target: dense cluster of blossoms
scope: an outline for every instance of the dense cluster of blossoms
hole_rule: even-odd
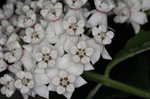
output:
[[[94,70],[94,65],[101,57],[104,59],[111,60],[112,59],[105,47],[107,45],[111,44],[114,34],[112,30],[108,27],[107,16],[110,12],[116,15],[114,18],[114,22],[121,23],[130,22],[137,34],[140,30],[140,25],[145,24],[148,20],[145,11],[150,10],[150,0],[94,0],[95,9],[88,9],[89,4],[88,0],[39,0],[35,1],[29,0],[7,0],[7,2],[0,10],[0,72],[7,71],[0,79],[1,89],[1,93],[10,98],[17,89],[23,94],[24,99],[28,99],[29,96],[35,97],[37,95],[49,99],[49,92],[53,91],[65,96],[68,99],[70,99],[75,89],[87,83],[81,76],[85,70],[86,71]]]

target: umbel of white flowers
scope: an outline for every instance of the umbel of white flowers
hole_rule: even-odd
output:
[[[7,0],[7,1],[0,10],[0,73],[6,70],[10,72],[4,75],[0,79],[1,89],[1,93],[7,97],[11,97],[15,92],[16,90],[20,91],[24,98],[24,99],[28,99],[29,96],[35,97],[37,95],[49,99],[49,92],[53,91],[65,96],[68,99],[70,99],[72,95],[76,88],[78,88],[87,83],[80,75],[87,71],[94,70],[94,64],[99,61],[101,56],[104,59],[110,60],[112,59],[105,47],[105,45],[110,45],[115,34],[108,27],[107,16],[111,13],[116,15],[114,19],[115,23],[121,23],[130,22],[137,34],[140,30],[140,26],[144,24],[148,21],[145,12],[150,9],[150,0],[94,0],[95,9],[89,10],[90,3],[86,0],[38,0],[34,1],[30,0]]]

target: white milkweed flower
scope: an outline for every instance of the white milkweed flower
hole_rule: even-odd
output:
[[[13,63],[17,61],[22,57],[23,51],[21,47],[21,46],[18,41],[11,41],[13,42],[9,42],[6,46],[8,51],[4,54],[5,60],[9,62],[9,63]]]
[[[44,39],[45,34],[43,29],[41,25],[40,24],[36,24],[33,28],[31,27],[25,29],[25,33],[23,34],[22,38],[24,41],[25,42],[30,44],[34,44],[39,43]]]
[[[100,56],[101,49],[99,45],[97,44],[96,43],[94,40],[90,39],[85,39],[87,40],[80,40],[72,45],[72,46],[70,45],[68,50],[65,50],[72,56],[69,56],[73,58],[72,59],[75,63],[79,63],[83,65],[84,66],[84,70],[87,71],[92,70],[94,69],[92,65],[93,64],[94,64],[99,60]]]
[[[113,0],[94,0],[95,6],[96,6],[96,10],[91,11],[90,13],[92,14],[87,23],[88,23],[87,26],[89,27],[93,27],[97,25],[103,25],[107,26],[108,24],[107,20],[108,22],[107,16],[110,11],[115,7]]]
[[[44,42],[44,45],[39,46],[36,48],[35,49],[33,53],[33,55],[35,59],[37,67],[37,68],[44,69],[49,67],[53,67],[56,63],[56,60],[58,56],[58,52],[57,51],[52,45],[46,44]]]
[[[64,33],[63,22],[62,24],[63,18],[62,19],[63,13],[63,8],[62,3],[53,1],[51,2],[46,3],[44,7],[41,11],[41,15],[48,21],[48,25],[46,29],[47,37],[47,38],[50,43],[54,43],[58,40],[56,40],[58,37],[59,36],[63,33]]]
[[[88,0],[65,0],[65,1],[68,5],[70,8],[75,9],[81,8],[87,1]]]
[[[65,15],[65,19],[71,16],[76,16],[74,17],[83,18],[81,19],[85,20],[87,10],[85,7],[84,9],[82,8],[83,6],[87,1],[88,0],[65,0],[66,4],[68,5],[67,9],[67,13]]]
[[[102,25],[98,25],[100,26],[94,27],[92,29],[92,33],[96,42],[98,43],[101,49],[100,53],[103,58],[109,60],[111,60],[112,59],[108,52],[107,51],[105,47],[105,45],[108,45],[112,43],[112,40],[114,36],[114,33],[112,31],[108,31],[106,27],[107,26]]]
[[[119,23],[130,22],[132,25],[135,32],[136,33],[138,33],[140,30],[140,26],[144,24],[148,21],[147,18],[146,14],[142,11],[142,9],[141,2],[137,0],[131,0],[133,1],[127,0],[123,1],[119,1],[118,4],[118,5],[114,10],[115,14],[117,15],[114,19],[115,22]]]
[[[11,17],[13,15],[14,11],[14,5],[11,3],[9,3],[3,6],[3,9],[0,9],[0,19],[7,19]]]
[[[4,95],[6,95],[6,97],[10,98],[14,93],[15,92],[15,88],[14,83],[15,81],[10,75],[6,74],[4,76],[0,78],[0,84],[4,86],[1,88],[1,93]]]
[[[34,87],[34,83],[33,78],[31,73],[29,72],[20,71],[20,73],[19,71],[16,75],[17,79],[15,82],[15,87],[20,90],[22,94],[26,94]]]
[[[114,36],[114,33],[112,31],[108,31],[106,27],[103,25],[99,25],[101,26],[93,27],[92,29],[92,33],[94,37],[95,40],[99,43],[103,45],[106,45],[111,44],[112,40]]]
[[[81,87],[82,85],[86,84],[86,82],[83,78],[78,75],[76,75],[66,72],[68,71],[62,70],[58,70],[54,69],[55,70],[51,70],[49,73],[49,74],[53,73],[54,74],[47,76],[49,77],[51,82],[49,86],[50,91],[55,91],[59,94],[65,95],[64,96],[68,99],[70,99],[72,95],[75,90],[75,88]]]
[[[86,64],[90,62],[90,58],[94,52],[94,49],[89,47],[88,46],[85,41],[79,41],[79,43],[75,46],[70,49],[70,51],[74,56],[73,55],[73,60],[76,62],[80,62],[84,64]]]
[[[65,20],[64,19],[63,25],[66,32],[67,33],[70,35],[79,35],[84,33],[84,28],[85,24],[84,20],[78,18],[74,16],[70,16],[70,17]]]
[[[63,12],[63,7],[61,3],[59,2],[55,3],[49,2],[44,2],[47,4],[44,4],[44,8],[40,11],[42,12],[40,12],[43,17],[48,20],[52,21],[56,21],[60,19],[61,16],[62,18]]]
[[[36,22],[36,16],[35,12],[29,9],[25,9],[24,13],[18,16],[17,21],[16,19],[17,23],[16,24],[18,27],[25,28],[33,26]]]

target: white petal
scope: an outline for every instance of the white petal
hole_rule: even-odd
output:
[[[107,50],[106,49],[105,47],[102,52],[102,56],[104,59],[111,60],[112,59]]]
[[[70,52],[75,55],[77,51],[77,49],[74,45],[71,49],[70,47]]]
[[[71,66],[66,69],[67,71],[68,69],[68,72],[73,74],[76,75],[81,75],[83,72],[83,68],[84,70],[83,65],[79,64],[75,64],[73,63],[69,65]]]
[[[75,88],[74,85],[70,84],[71,85],[67,86],[66,91],[70,92],[74,92]]]
[[[38,63],[38,67],[44,69],[42,68],[47,68],[47,63],[46,63],[42,61]]]
[[[52,80],[52,84],[56,86],[59,86],[60,78],[56,77],[53,79]]]
[[[80,61],[80,57],[78,55],[74,55],[73,57],[73,61],[77,63],[81,62]]]
[[[94,67],[90,64],[92,63],[87,63],[89,64],[85,64],[84,69],[85,71],[89,71],[94,70]]]
[[[49,79],[51,79],[55,77],[58,73],[58,69],[50,69],[46,70],[46,73]]]
[[[140,32],[140,30],[141,28],[139,24],[133,23],[132,24],[133,28],[136,34],[139,32]]]
[[[90,58],[86,56],[84,56],[81,60],[82,63],[85,64],[90,62]]]
[[[82,86],[88,83],[81,77],[78,77],[76,80],[75,85],[77,88]]]
[[[37,53],[35,54],[35,58],[37,61],[41,61],[43,57],[42,53]]]
[[[51,55],[53,59],[56,59],[57,57],[57,51],[53,50],[52,52],[51,50]]]
[[[42,50],[41,50],[43,54],[51,53],[50,52],[50,48],[46,46],[42,47]]]
[[[22,86],[22,81],[21,80],[17,80],[15,83],[15,87],[21,89],[23,85]]]
[[[46,84],[50,81],[49,80],[46,74],[42,73],[44,74],[40,73],[42,74],[38,73],[35,73],[34,76],[36,86],[37,85],[41,85]]]
[[[38,95],[47,99],[49,99],[49,91],[47,87],[45,86],[38,86],[40,87],[35,87],[34,90]]]
[[[25,94],[29,92],[30,90],[28,87],[24,86],[20,89],[20,90],[22,94]]]
[[[92,55],[94,51],[93,48],[86,48],[86,55],[91,56]]]
[[[84,41],[80,41],[77,46],[79,48],[86,48],[86,43]]]
[[[63,94],[65,92],[65,88],[64,88],[60,86],[59,85],[56,89],[57,93],[59,94]]]

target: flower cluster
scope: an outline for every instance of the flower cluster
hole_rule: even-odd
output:
[[[29,96],[35,97],[37,95],[49,99],[49,92],[53,91],[65,96],[68,99],[70,99],[72,95],[76,88],[78,88],[87,83],[81,76],[85,71],[89,71],[94,70],[94,64],[99,61],[100,57],[107,60],[111,60],[112,58],[109,54],[105,46],[111,44],[114,36],[114,32],[108,26],[107,17],[111,11],[115,15],[114,22],[121,23],[130,22],[134,28],[137,34],[140,30],[140,25],[144,24],[148,21],[145,12],[150,9],[150,4],[149,0],[94,0],[95,9],[90,9],[87,7],[91,4],[86,0],[7,0],[7,2],[0,10],[0,73],[4,71],[9,71],[0,78],[1,89],[1,93],[7,97],[11,97],[16,90],[20,91],[24,98],[24,99],[28,99]]]

